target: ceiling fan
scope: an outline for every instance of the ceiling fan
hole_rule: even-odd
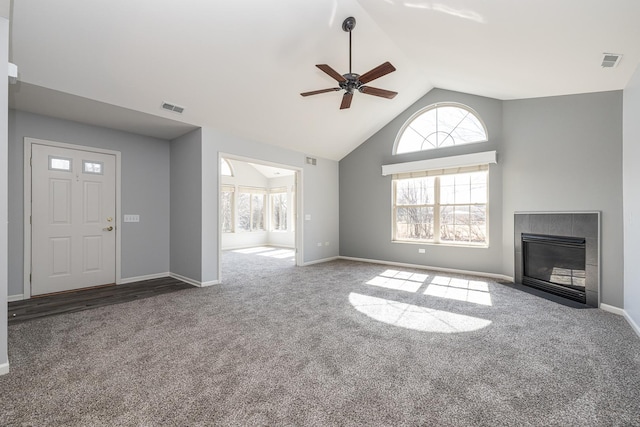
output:
[[[351,67],[352,62],[351,45],[351,33],[355,26],[356,22],[355,17],[347,17],[342,24],[342,29],[349,34],[349,73],[341,75],[327,64],[320,64],[315,66],[317,67],[338,82],[339,87],[319,90],[301,93],[302,97],[336,91],[345,90],[341,104],[339,109],[346,109],[350,107],[354,91],[358,91],[365,94],[391,99],[398,94],[395,92],[364,85],[372,81],[396,70],[392,63],[386,62],[361,75],[352,72]]]

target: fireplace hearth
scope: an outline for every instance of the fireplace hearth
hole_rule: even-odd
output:
[[[599,307],[599,279],[600,275],[599,236],[600,212],[562,213],[532,213],[516,213],[514,219],[515,269],[514,282],[595,307]]]

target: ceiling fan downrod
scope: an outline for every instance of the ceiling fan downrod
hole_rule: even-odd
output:
[[[348,17],[343,21],[342,28],[344,31],[349,33],[349,74],[352,74],[352,36],[351,31],[355,28],[356,22],[355,17]]]

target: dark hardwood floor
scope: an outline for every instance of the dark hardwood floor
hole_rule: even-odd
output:
[[[65,313],[81,311],[150,297],[162,294],[195,288],[193,286],[171,277],[166,277],[119,285],[111,285],[62,293],[54,294],[8,303],[8,324]]]

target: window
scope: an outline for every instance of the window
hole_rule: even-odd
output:
[[[87,174],[95,174],[102,175],[103,173],[103,164],[102,162],[90,161],[83,160],[83,172]]]
[[[223,185],[221,188],[221,204],[220,202],[221,210],[221,224],[222,232],[229,233],[234,232],[234,223],[233,219],[234,209],[234,201],[235,187],[231,185]]]
[[[470,108],[461,104],[448,103],[444,104],[435,104],[425,108],[412,116],[403,127],[399,133],[394,146],[394,154],[408,153],[433,149],[487,141],[487,133],[486,128],[477,114]]]
[[[73,170],[72,169],[72,159],[70,158],[59,157],[49,156],[49,170],[69,171]]]
[[[450,244],[487,245],[488,179],[488,165],[475,166],[475,171],[460,173],[438,170],[439,175],[432,175],[428,172],[394,175],[393,180],[393,241],[441,243]]]
[[[233,173],[231,166],[228,160],[221,157],[220,162],[220,172],[221,176],[234,176]]]
[[[270,189],[271,224],[271,231],[283,231],[287,230],[287,193],[286,187],[281,188]]]
[[[264,216],[264,212],[266,197],[266,190],[261,188],[244,187],[240,187],[238,197],[238,222],[237,226],[240,231],[265,231]]]

